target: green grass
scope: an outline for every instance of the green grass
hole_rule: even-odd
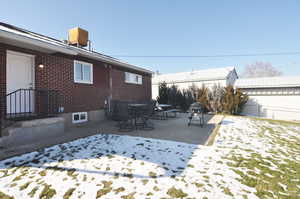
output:
[[[39,197],[41,199],[50,199],[56,194],[56,190],[51,188],[51,185],[45,184],[44,183],[44,188],[40,194]]]
[[[28,182],[26,183],[21,186],[20,185],[20,190],[22,190],[27,189],[27,188],[30,184],[32,182]]]
[[[135,196],[135,192],[134,192],[132,193],[131,193],[127,195],[121,196],[122,199],[135,199],[134,194]]]
[[[70,189],[64,194],[63,199],[69,199],[75,190],[75,188],[72,188]]]
[[[34,197],[35,194],[38,189],[37,185],[36,187],[33,188],[28,194],[28,196],[33,197]]]
[[[240,117],[247,118],[260,121],[264,121],[268,122],[272,124],[281,125],[287,126],[288,125],[293,125],[300,126],[300,122],[292,121],[280,120],[276,120],[264,118],[255,117],[251,116],[233,116],[236,117]]]
[[[96,198],[100,198],[105,195],[112,191],[112,186],[111,188],[112,182],[110,181],[102,181],[103,187],[103,188],[98,190],[96,196]]]
[[[12,197],[8,195],[7,195],[4,193],[0,191],[0,199],[14,199],[14,197]]]
[[[271,127],[265,125],[265,123],[257,122],[258,127],[260,130],[257,135],[261,139],[267,140],[274,146],[272,150],[267,151],[268,155],[261,156],[263,155],[253,151],[248,151],[250,155],[249,157],[245,157],[233,150],[230,157],[225,158],[230,161],[226,164],[231,167],[234,172],[240,176],[239,181],[243,184],[256,189],[256,195],[260,198],[269,198],[292,199],[300,198],[300,188],[296,185],[300,179],[300,163],[295,157],[300,155],[300,138],[298,137],[287,134],[286,129],[291,130],[294,124],[289,122],[285,123],[283,128],[281,121],[272,121],[257,119],[253,119],[257,121],[266,121],[269,123],[276,125]],[[238,148],[241,150],[247,151],[244,149]]]
[[[173,198],[183,198],[189,195],[187,194],[180,189],[175,189],[177,188],[173,187],[169,189],[168,188],[167,194]]]

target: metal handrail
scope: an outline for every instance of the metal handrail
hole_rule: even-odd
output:
[[[0,97],[0,132],[1,134],[1,129],[5,128],[18,121],[43,118],[55,116],[59,113],[60,101],[60,94],[58,90],[40,89],[24,89],[22,88]],[[9,122],[3,122],[5,121],[11,121]]]

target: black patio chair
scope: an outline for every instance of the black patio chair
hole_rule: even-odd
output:
[[[152,130],[154,129],[154,125],[152,121],[149,119],[152,119],[155,113],[155,105],[157,104],[152,101],[151,101],[146,105],[148,106],[143,107],[142,110],[141,119],[143,123],[142,129],[145,130]]]
[[[128,102],[124,102],[118,101],[114,106],[114,115],[113,113],[114,119],[115,121],[119,121],[118,122],[119,131],[123,132],[127,132],[132,131],[134,130],[133,119],[132,115],[130,113],[128,106]]]

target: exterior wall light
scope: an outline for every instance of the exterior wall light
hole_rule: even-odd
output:
[[[44,68],[44,65],[40,63],[39,65],[38,63],[38,67],[42,69]]]

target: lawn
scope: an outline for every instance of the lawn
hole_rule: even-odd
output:
[[[213,145],[209,146],[195,145],[169,141],[136,137],[100,134],[71,142],[55,146],[20,156],[0,161],[0,198],[39,198],[43,199],[58,198],[85,198],[89,199],[96,198],[113,198],[130,199],[151,198],[156,199],[179,198],[198,198],[202,199],[209,198],[233,198],[237,199],[256,198],[300,198],[300,126],[286,123],[281,123],[238,117],[226,117],[223,121]]]

